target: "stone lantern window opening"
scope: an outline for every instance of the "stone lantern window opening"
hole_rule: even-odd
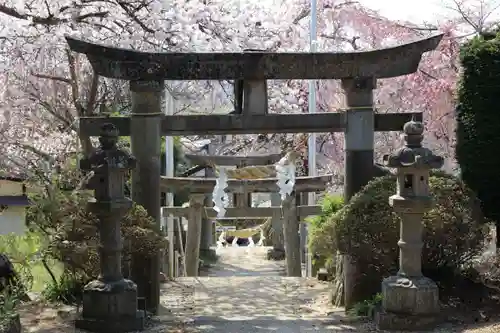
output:
[[[397,195],[404,197],[412,197],[416,195],[415,191],[416,184],[415,177],[414,173],[404,169],[399,169],[396,174],[397,174]]]
[[[412,190],[413,188],[413,175],[409,174],[406,174],[404,177],[404,188],[408,190]]]

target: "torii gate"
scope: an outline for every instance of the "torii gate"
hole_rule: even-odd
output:
[[[248,156],[238,155],[227,156],[223,155],[212,155],[186,154],[185,158],[194,164],[204,166],[208,169],[213,165],[220,166],[229,166],[240,167],[272,164],[280,160],[283,154],[277,153],[253,155]],[[272,220],[272,226],[276,232],[273,235],[273,248],[277,248],[284,251],[284,246],[282,234],[282,224],[280,215],[274,213]],[[200,250],[204,252],[210,249],[212,234],[211,225],[207,223],[203,223],[201,238]],[[251,193],[235,193],[233,196],[233,205],[237,207],[251,207]],[[279,206],[280,202],[279,193],[271,193],[272,206]],[[213,170],[208,170],[210,174],[206,176],[213,176]]]
[[[132,200],[145,207],[149,214],[160,224],[160,139],[164,135],[227,134],[345,132],[345,173],[344,196],[347,201],[373,177],[374,131],[398,131],[413,117],[421,121],[422,113],[378,114],[374,113],[373,94],[377,79],[394,77],[414,73],[417,69],[423,53],[434,50],[442,38],[443,34],[395,47],[363,52],[323,53],[224,52],[218,53],[154,53],[129,50],[107,46],[67,36],[66,39],[72,51],[85,54],[97,75],[129,81],[132,100],[132,117],[89,117],[80,119],[79,128],[82,133],[96,137],[102,124],[113,123],[118,129],[121,136],[131,136],[132,151],[139,162],[133,173]],[[243,90],[243,99],[236,104],[242,107],[241,114],[223,115],[182,115],[165,116],[162,112],[162,103],[164,80],[238,80],[238,94]],[[268,114],[267,81],[275,79],[340,79],[346,96],[346,113],[295,114]],[[132,264],[132,278],[137,283],[140,296],[145,296],[148,310],[156,313],[159,302],[159,258],[148,262],[145,258],[136,256]],[[355,288],[355,284],[345,277],[345,303],[347,308],[364,298]]]
[[[188,188],[190,192],[190,206],[186,208],[180,207],[163,207],[164,214],[183,215],[188,214],[188,231],[186,243],[186,256],[185,260],[188,276],[197,276],[201,234],[202,230],[202,216],[215,217],[217,213],[211,208],[206,209],[203,204],[204,194],[212,192],[216,182],[215,178],[164,177],[162,181],[162,188],[169,192],[181,189]],[[226,216],[231,217],[267,217],[283,213],[283,220],[280,233],[284,236],[284,245],[286,253],[287,276],[301,277],[301,271],[299,229],[298,217],[318,214],[321,207],[298,206],[293,197],[284,201],[282,209],[278,206],[270,207],[235,207],[227,209]],[[240,195],[253,192],[264,193],[278,192],[277,178],[264,178],[260,179],[241,180],[229,179],[227,188],[228,192]],[[324,191],[333,175],[324,175],[322,176],[314,176],[296,177],[295,193]]]

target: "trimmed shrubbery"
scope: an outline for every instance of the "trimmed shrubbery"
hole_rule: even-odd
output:
[[[500,102],[499,88],[500,84],[500,36],[496,31],[473,38],[462,46],[460,53],[460,59],[462,71],[457,93],[457,110],[456,114],[457,128],[456,158],[461,170],[461,178],[477,195],[481,202],[483,211],[486,217],[496,222],[498,231],[500,228],[500,193],[498,189],[500,185],[500,155],[494,151],[496,147],[500,147],[500,113],[498,109]]]
[[[396,193],[396,180],[394,175],[374,179],[368,184],[343,207],[327,217],[311,232],[310,249],[325,261],[330,270],[334,270],[338,251],[351,254],[353,258],[362,269],[361,283],[367,286],[371,294],[376,294],[379,290],[382,279],[397,272],[399,250],[398,246],[400,218],[393,211],[388,202],[390,196]],[[485,235],[485,226],[478,202],[473,192],[461,181],[454,177],[437,171],[430,178],[430,188],[436,206],[423,217],[424,227],[423,272],[439,282],[441,277],[448,276],[482,252]],[[335,277],[335,271],[330,272]]]

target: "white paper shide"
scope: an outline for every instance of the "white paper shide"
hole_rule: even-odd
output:
[[[282,201],[286,199],[287,195],[291,194],[294,188],[295,184],[295,175],[296,171],[295,160],[295,156],[289,152],[288,154],[275,164],[276,173],[278,179],[277,184],[280,190],[279,192]]]
[[[229,204],[229,197],[225,190],[229,184],[227,183],[228,179],[227,174],[225,168],[221,167],[218,170],[218,175],[214,189],[212,194],[213,198],[214,207],[213,208],[217,213],[217,218],[222,218],[225,216],[226,210]]]

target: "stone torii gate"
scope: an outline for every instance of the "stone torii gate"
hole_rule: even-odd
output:
[[[215,155],[185,154],[185,158],[197,165],[204,166],[208,169],[207,177],[213,176],[211,168],[213,165],[220,166],[232,166],[239,167],[263,165],[267,165],[275,163],[281,159],[281,154],[277,153],[275,154],[249,155],[247,156],[237,155],[233,156]],[[210,249],[209,241],[211,241],[212,235],[211,225],[207,223],[202,224],[200,251],[204,252]],[[251,193],[234,193],[233,205],[236,207],[251,207]],[[283,226],[281,216],[275,213],[272,217],[272,225],[277,234],[282,235]],[[273,248],[278,248],[284,252],[283,237],[273,237]],[[271,206],[278,206],[282,203],[277,192],[271,194]]]
[[[422,113],[380,114],[374,112],[373,91],[376,87],[376,79],[407,75],[416,71],[423,53],[434,50],[442,38],[441,34],[429,38],[395,47],[363,52],[325,53],[222,52],[218,53],[156,53],[135,51],[108,46],[66,36],[67,41],[72,51],[86,55],[96,73],[105,77],[129,81],[132,101],[132,117],[89,117],[80,119],[79,128],[82,134],[98,136],[102,123],[114,123],[121,136],[131,136],[132,151],[138,162],[132,178],[132,199],[143,206],[160,226],[160,137],[167,135],[196,135],[203,134],[222,135],[227,134],[345,132],[345,175],[344,194],[347,201],[371,179],[374,171],[374,131],[399,131],[409,119],[422,120]],[[267,80],[279,80],[302,79],[340,79],[346,95],[346,111],[341,113],[295,114],[268,114]],[[162,112],[162,103],[164,80],[237,80],[237,97],[242,92],[242,101],[238,97],[236,114],[226,115],[179,115],[165,116]],[[140,296],[145,296],[147,309],[156,313],[159,302],[159,278],[160,258],[148,262],[144,257],[135,256],[132,263],[132,278],[137,283]],[[347,308],[365,296],[356,294],[355,284],[345,279],[345,302]]]
[[[216,178],[162,177],[161,181],[162,191],[171,192],[189,188],[190,194],[190,207],[164,207],[162,213],[188,217],[188,231],[186,243],[186,254],[185,263],[188,276],[197,276],[200,247],[200,241],[202,230],[202,217],[215,218],[217,214],[213,208],[203,206],[204,194],[212,192],[215,185]],[[299,217],[319,214],[321,210],[320,206],[298,206],[295,200],[295,195],[293,195],[283,203],[283,218],[282,233],[284,237],[286,256],[287,275],[298,277],[302,275],[301,269],[299,231]],[[277,178],[264,178],[244,180],[228,179],[227,192],[236,194],[255,193],[271,193],[279,191],[277,184]],[[254,218],[274,216],[281,213],[281,206],[272,207],[239,207],[227,208],[226,217],[231,218]],[[331,180],[332,174],[312,177],[297,177],[294,192],[299,193],[324,191]]]

